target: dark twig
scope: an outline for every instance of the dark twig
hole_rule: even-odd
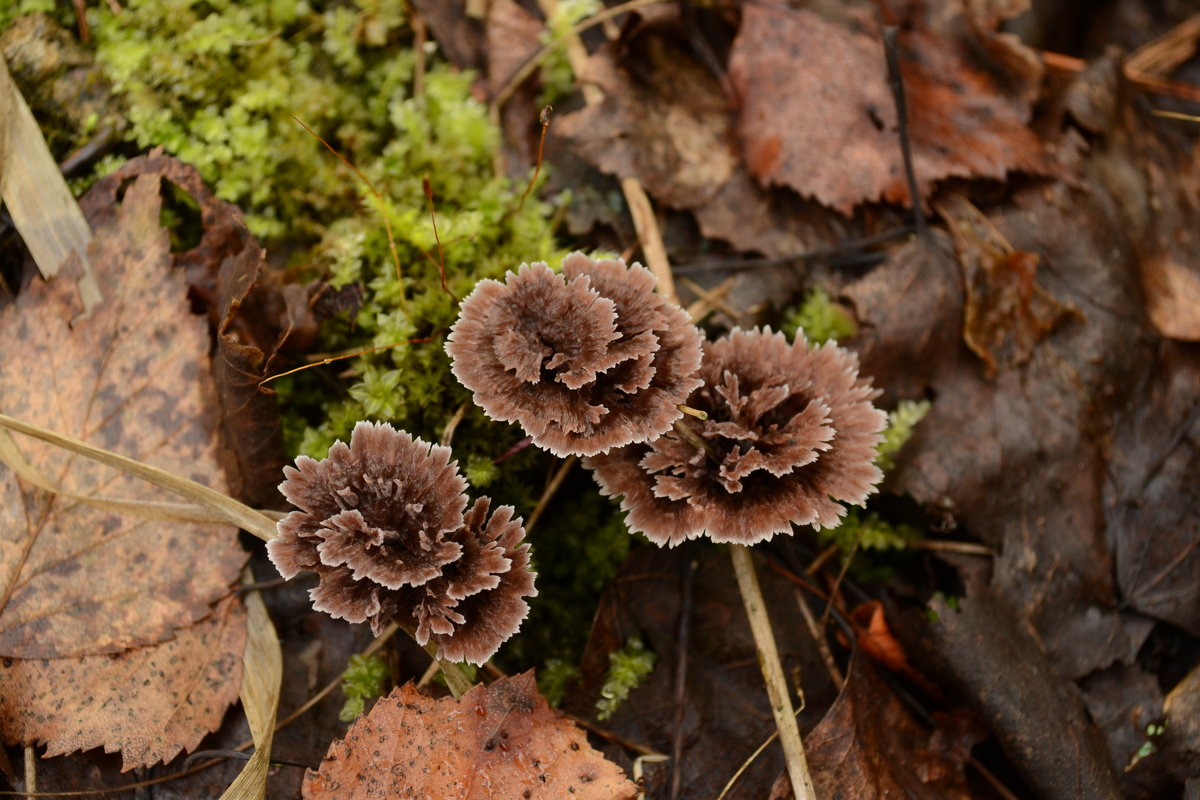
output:
[[[888,25],[883,31],[883,36],[889,79],[897,114],[897,121],[905,173],[913,209],[915,231],[918,238],[924,238],[926,226],[913,165],[907,114],[907,105],[897,50],[897,27]]]
[[[686,713],[686,683],[690,634],[690,619],[692,608],[692,594],[696,562],[688,558],[683,566],[681,607],[677,639],[678,657],[675,676],[674,715],[671,762],[672,771],[670,796],[672,800],[678,800],[683,773],[682,763],[684,730],[683,726]]]
[[[829,248],[809,251],[786,256],[767,258],[746,258],[730,259],[699,264],[677,265],[672,268],[678,274],[700,273],[721,270],[748,270],[763,269],[792,264],[820,262],[839,265],[865,257],[885,258],[885,254],[868,251],[872,247],[903,239],[914,232],[914,227],[906,225],[871,236],[847,241]]]

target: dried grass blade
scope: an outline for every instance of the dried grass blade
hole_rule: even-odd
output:
[[[92,232],[50,152],[28,105],[13,82],[4,59],[0,57],[0,196],[7,207],[16,229],[23,239],[43,277],[52,278],[71,254],[76,252],[84,269],[78,286],[85,316],[103,299],[92,275],[87,256],[87,246],[92,238]]]
[[[18,432],[42,440],[184,496],[215,513],[220,520],[243,529],[265,541],[272,539],[276,533],[276,522],[263,513],[241,503],[216,490],[157,468],[32,424],[0,413],[0,429]]]
[[[252,591],[246,595],[248,636],[244,659],[243,683],[240,694],[241,702],[251,730],[255,751],[238,776],[221,796],[221,800],[262,800],[266,792],[266,780],[282,679],[282,659],[277,635],[258,591]],[[252,572],[248,566],[243,574],[243,583],[250,584],[256,582]]]

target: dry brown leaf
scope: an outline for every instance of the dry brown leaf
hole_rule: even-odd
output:
[[[910,202],[897,134],[897,115],[891,93],[875,3],[859,4],[824,14],[782,3],[755,3],[744,6],[742,25],[730,55],[730,79],[741,101],[739,132],[746,164],[762,184],[784,185],[847,214],[864,201]],[[1028,69],[1028,51],[1010,40],[965,28],[959,4],[906,4],[894,12],[900,19],[899,59],[907,94],[914,167],[922,196],[936,182],[952,176],[1003,179],[1009,171],[1046,172],[1050,167],[1037,138],[1026,124],[1031,112],[1030,87],[1036,87],[1039,76]]]
[[[806,738],[807,755],[818,797],[852,797],[858,800],[892,797],[938,800],[972,797],[965,783],[964,766],[973,742],[962,748],[949,749],[936,746],[938,737],[930,735],[879,678],[859,650],[852,658],[845,687],[824,718]]]
[[[609,800],[634,797],[638,791],[619,768],[590,747],[582,730],[556,715],[537,692],[532,671],[475,687],[458,700],[427,698],[409,684],[395,690],[352,726],[344,740],[334,742],[318,773],[309,771],[302,788],[305,800],[420,798],[435,800],[499,798]]]
[[[135,648],[114,656],[100,655],[46,660],[5,659],[0,665],[0,732],[7,744],[45,743],[47,757],[98,747],[122,754],[123,771],[172,760],[181,750],[192,751],[205,735],[218,727],[228,706],[238,697],[242,673],[242,654],[246,641],[245,608],[233,595],[220,604],[211,617],[183,631],[170,641],[144,648]]]
[[[216,404],[207,381],[209,344],[205,321],[189,314],[183,274],[171,271],[167,232],[159,227],[159,174],[141,175],[129,188],[113,223],[100,227],[88,251],[106,300],[90,318],[69,326],[81,311],[76,292],[78,263],[72,256],[52,283],[35,283],[0,314],[0,340],[6,344],[0,363],[0,411],[62,432],[220,489],[223,483],[216,465]],[[0,656],[41,659],[109,653],[164,640],[206,616],[235,580],[244,556],[228,529],[170,526],[100,510],[33,488],[6,469],[0,470]],[[148,500],[170,499],[143,482],[101,468],[56,448],[25,440],[19,442],[30,465],[73,494]]]

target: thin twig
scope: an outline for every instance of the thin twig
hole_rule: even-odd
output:
[[[908,543],[908,548],[938,552],[945,552],[986,557],[997,557],[998,553],[995,548],[980,544],[967,542],[923,539]]]
[[[763,674],[772,711],[784,750],[785,760],[794,795],[797,800],[816,800],[815,789],[809,772],[801,738],[790,697],[790,693],[753,563],[749,547],[734,544],[729,547],[735,574],[755,642],[758,661]]]
[[[29,745],[24,748],[24,775],[25,789],[30,793],[37,793],[37,773],[36,754],[33,746]]]
[[[926,223],[921,204],[921,199],[914,170],[907,116],[907,104],[897,51],[897,28],[893,26],[886,26],[883,31],[883,36],[889,80],[896,109],[898,129],[906,179],[910,193],[912,205],[915,231],[918,238],[923,240],[926,230]]]
[[[687,559],[683,567],[680,617],[676,641],[677,650],[679,654],[675,672],[674,727],[672,736],[671,777],[670,798],[677,800],[681,787],[683,770],[682,766],[683,750],[683,727],[686,714],[686,683],[688,664],[692,594],[696,564],[695,559]]]
[[[840,692],[845,683],[845,678],[832,655],[824,631],[824,627],[818,624],[806,599],[802,590],[798,587],[793,589],[793,596],[817,647],[823,662],[834,683]]]
[[[859,548],[860,540],[856,539],[850,551],[846,556],[837,576],[829,591],[829,595],[826,602],[826,606],[821,619],[821,627],[823,628],[827,626],[833,607],[839,596],[840,587]]]
[[[456,429],[463,419],[470,407],[470,401],[464,401],[458,408],[447,424],[440,441],[441,446],[450,446]]]
[[[534,526],[561,485],[567,474],[576,462],[578,457],[572,455],[563,461],[555,472],[525,525],[526,534]]]

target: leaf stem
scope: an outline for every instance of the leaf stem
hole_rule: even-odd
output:
[[[736,578],[749,621],[756,648],[756,656],[763,674],[771,707],[784,751],[786,764],[794,795],[797,800],[816,800],[815,790],[808,767],[798,726],[793,710],[789,691],[749,548],[735,543],[729,548]]]

